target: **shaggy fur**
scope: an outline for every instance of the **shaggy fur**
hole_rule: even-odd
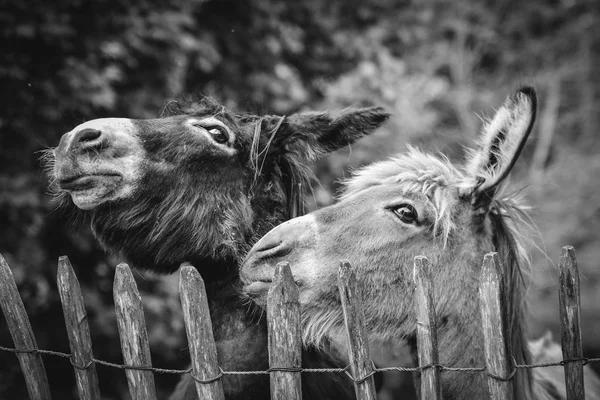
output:
[[[265,320],[256,321],[238,296],[238,263],[256,239],[274,226],[301,211],[301,189],[308,186],[310,175],[302,162],[347,145],[370,133],[389,117],[381,108],[348,109],[335,112],[303,113],[283,117],[232,113],[211,98],[191,102],[181,101],[168,103],[163,118],[152,120],[111,119],[90,121],[64,135],[59,146],[45,156],[58,203],[70,208],[73,193],[63,188],[74,178],[91,174],[90,179],[103,179],[92,175],[99,169],[116,169],[123,154],[135,153],[143,161],[132,164],[140,178],[131,184],[134,188],[130,194],[102,202],[95,198],[99,204],[85,213],[91,217],[91,225],[95,235],[105,248],[119,255],[136,267],[163,273],[172,273],[184,262],[190,262],[200,271],[206,283],[220,365],[224,370],[263,370],[268,367]],[[342,377],[331,375],[320,377],[303,375],[304,398],[340,399],[353,397],[351,385]],[[269,399],[268,376],[224,376],[223,381],[227,399]],[[225,144],[217,142],[195,123],[208,117],[221,121],[233,135]],[[304,365],[313,367],[341,365],[336,355],[305,350]],[[193,382],[187,376],[178,387],[173,399],[196,397]],[[97,139],[82,137],[80,132],[91,127],[103,132]],[[122,126],[132,131],[125,133],[116,131]]]
[[[535,91],[526,87],[509,98],[492,123],[486,127],[480,147],[463,166],[454,166],[444,157],[435,157],[411,148],[408,153],[361,169],[348,180],[338,203],[278,226],[261,239],[249,253],[241,271],[247,293],[262,305],[264,301],[264,286],[252,286],[255,281],[263,281],[278,262],[289,261],[300,290],[304,342],[318,345],[323,339],[344,337],[344,321],[336,283],[339,260],[349,259],[363,291],[367,329],[373,339],[385,342],[403,340],[411,346],[416,356],[416,319],[413,295],[414,256],[425,255],[432,264],[432,270],[440,364],[465,367],[481,367],[484,359],[478,293],[481,264],[485,253],[498,252],[507,302],[509,341],[516,364],[529,364],[531,360],[525,335],[527,315],[524,298],[530,265],[525,246],[529,242],[530,220],[525,209],[515,197],[502,195],[501,186],[515,161],[534,121]],[[485,374],[444,374],[441,379],[445,399],[488,399]],[[516,399],[543,399],[560,398],[556,389],[541,371],[535,381],[530,370],[519,369],[515,376],[514,395]],[[418,212],[418,218],[407,223],[393,212],[409,205]]]
[[[443,249],[447,248],[449,238],[458,234],[456,215],[462,198],[456,196],[457,188],[463,187],[470,179],[467,171],[454,167],[443,154],[438,157],[424,153],[416,149],[409,147],[408,153],[393,158],[387,161],[373,164],[357,172],[345,182],[344,191],[340,198],[343,201],[370,187],[377,185],[393,185],[404,193],[424,193],[423,198],[434,212],[433,225],[433,237],[438,239]],[[490,201],[488,214],[493,234],[494,251],[499,252],[499,258],[505,267],[504,286],[507,291],[507,306],[509,310],[511,331],[511,342],[513,346],[513,354],[518,365],[528,363],[529,359],[524,343],[524,325],[525,306],[523,296],[526,290],[525,276],[529,274],[530,264],[526,250],[526,244],[530,243],[531,221],[525,211],[525,207],[513,196],[504,196],[500,193]],[[516,380],[523,380],[521,375],[528,374],[527,370],[520,370]],[[480,153],[474,153],[475,158],[482,159]],[[319,331],[315,327],[311,331]],[[506,162],[513,161],[507,158]]]

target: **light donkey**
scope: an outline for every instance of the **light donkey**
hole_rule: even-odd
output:
[[[524,87],[508,98],[485,128],[476,150],[470,152],[465,165],[455,166],[444,156],[434,156],[409,147],[408,152],[361,168],[348,180],[338,203],[284,223],[275,228],[254,245],[243,264],[241,274],[246,294],[263,305],[277,262],[288,261],[299,287],[304,343],[318,345],[325,339],[343,337],[344,321],[336,282],[339,261],[349,259],[363,292],[366,322],[370,338],[383,341],[405,341],[415,353],[417,324],[413,297],[413,261],[415,256],[425,255],[432,264],[432,270],[440,363],[447,366],[478,367],[485,363],[478,294],[480,272],[484,254],[497,251],[504,273],[502,279],[507,292],[508,325],[512,354],[517,364],[530,364],[531,358],[525,334],[527,313],[525,303],[526,276],[531,267],[524,244],[528,242],[529,216],[515,196],[502,194],[506,179],[523,148],[535,120],[537,96],[532,88]],[[518,369],[515,376],[514,395],[516,399],[548,399],[564,397],[546,376],[543,369]],[[443,372],[442,389],[446,399],[487,399],[488,395],[485,374],[463,374]]]

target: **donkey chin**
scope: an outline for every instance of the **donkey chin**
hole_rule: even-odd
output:
[[[122,187],[123,180],[122,176],[115,174],[94,174],[92,175],[85,175],[73,178],[63,179],[59,181],[59,188],[70,195],[74,204],[79,208],[83,210],[90,210],[105,202],[112,200],[118,197],[122,197]]]

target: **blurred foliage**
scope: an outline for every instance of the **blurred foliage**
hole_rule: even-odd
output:
[[[561,244],[575,244],[582,274],[583,335],[588,356],[599,355],[600,344],[594,332],[600,332],[600,245],[600,211],[599,110],[600,7],[598,1],[544,0],[533,2],[474,0],[421,2],[382,0],[366,2],[350,0],[279,2],[272,0],[226,1],[204,0],[28,1],[0,0],[0,251],[11,265],[41,348],[69,351],[55,281],[57,256],[68,254],[81,281],[92,328],[95,355],[108,361],[121,362],[112,302],[112,269],[120,260],[108,258],[93,239],[87,224],[55,210],[46,191],[47,181],[38,162],[39,150],[57,144],[61,135],[82,121],[105,116],[156,117],[168,99],[183,94],[211,94],[232,108],[285,114],[302,109],[327,108],[366,104],[385,105],[395,116],[373,137],[318,163],[314,169],[322,184],[313,188],[312,207],[332,203],[339,178],[352,168],[403,150],[408,142],[461,159],[464,145],[471,145],[481,126],[480,116],[490,116],[505,96],[521,83],[533,83],[541,95],[538,125],[513,178],[514,188],[527,187],[540,233],[539,247],[548,252],[549,262],[540,250],[532,249],[536,265],[531,292],[533,336],[549,329],[558,334],[556,261]],[[182,368],[188,360],[175,278],[144,276],[138,278],[145,303],[155,366]],[[0,398],[26,398],[25,388],[15,355],[0,353]],[[76,398],[72,368],[66,360],[44,357],[56,399]],[[105,399],[123,398],[127,386],[122,372],[98,367]],[[171,390],[177,378],[157,376],[162,398]],[[0,344],[10,346],[12,342],[2,319],[0,326]],[[381,398],[394,398],[391,391],[383,392]]]

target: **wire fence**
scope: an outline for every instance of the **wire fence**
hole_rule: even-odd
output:
[[[68,359],[73,367],[80,370],[85,370],[96,364],[123,370],[131,370],[150,371],[154,373],[178,375],[190,374],[195,380],[201,383],[211,383],[226,375],[267,375],[273,372],[328,373],[345,373],[354,383],[361,383],[376,373],[381,372],[415,372],[420,373],[424,370],[435,368],[441,371],[483,373],[494,379],[502,381],[509,381],[513,379],[515,372],[519,369],[528,369],[564,366],[569,363],[580,362],[585,366],[592,363],[600,363],[600,358],[577,357],[551,362],[532,364],[519,364],[513,363],[513,371],[506,377],[500,377],[490,372],[484,367],[455,367],[435,363],[414,367],[401,367],[397,366],[385,367],[378,367],[374,364],[370,373],[361,378],[354,377],[350,372],[350,364],[343,368],[309,368],[271,367],[265,370],[255,371],[229,371],[219,368],[220,372],[216,377],[203,380],[196,378],[191,367],[186,369],[170,369],[148,366],[127,365],[114,363],[94,358],[85,365],[77,365],[73,360],[73,355],[69,353],[39,349],[19,349],[0,346],[0,351],[12,353],[37,354],[52,356]]]
[[[417,305],[417,346],[419,367],[377,367],[370,358],[362,300],[356,279],[348,263],[341,263],[338,282],[348,341],[349,365],[336,368],[301,368],[300,313],[297,290],[288,265],[278,265],[272,284],[274,288],[268,298],[267,316],[269,335],[269,368],[262,370],[224,370],[219,366],[205,287],[198,271],[190,265],[181,268],[180,292],[192,367],[185,369],[169,369],[152,367],[150,357],[150,350],[141,298],[130,269],[125,263],[116,267],[114,292],[116,313],[124,364],[119,364],[105,361],[94,357],[83,299],[77,279],[67,258],[59,258],[58,281],[71,353],[38,349],[29,320],[9,267],[0,254],[0,303],[14,342],[14,347],[0,346],[0,351],[14,353],[19,360],[31,399],[51,399],[50,390],[41,355],[68,359],[74,369],[81,399],[101,399],[95,365],[125,370],[132,399],[156,399],[154,374],[190,375],[199,398],[224,400],[222,377],[230,375],[270,375],[272,398],[301,399],[301,373],[343,373],[353,382],[357,399],[364,400],[376,399],[373,375],[379,372],[412,372],[421,374],[421,396],[425,399],[441,399],[441,372],[480,373],[486,376],[491,400],[511,399],[515,375],[518,370],[551,367],[564,367],[566,388],[569,393],[583,394],[583,365],[600,362],[600,358],[583,357],[579,312],[579,282],[574,250],[565,246],[561,260],[560,299],[562,359],[552,362],[519,364],[511,357],[506,326],[504,322],[502,304],[501,274],[495,253],[486,255],[483,265],[479,297],[483,327],[484,367],[466,367],[439,364],[431,281],[431,266],[425,257],[415,258],[415,285],[414,298]]]

